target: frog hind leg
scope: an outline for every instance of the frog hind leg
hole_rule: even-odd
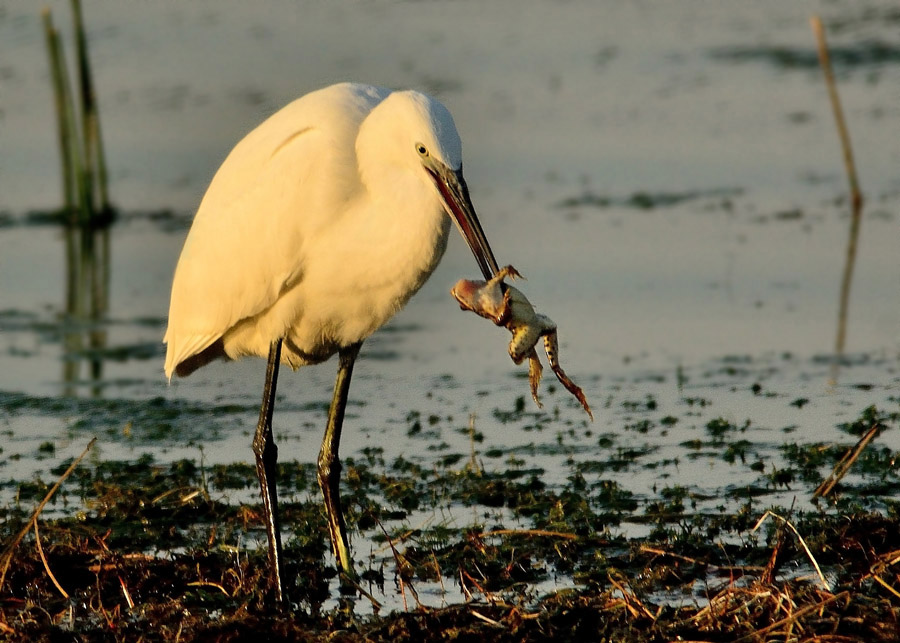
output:
[[[516,365],[521,364],[525,357],[536,358],[536,353],[535,348],[541,336],[541,330],[535,326],[523,324],[521,325],[507,324],[509,315],[507,313],[506,318],[502,320],[504,325],[510,330],[512,337],[508,346],[508,351],[511,358]],[[508,312],[509,308],[507,305],[506,309]],[[508,290],[506,295],[509,295]]]
[[[518,365],[522,363],[527,356],[529,363],[529,379],[532,396],[535,402],[539,408],[544,408],[537,393],[539,384],[541,380],[543,368],[539,359],[535,348],[539,335],[534,332],[534,341],[531,341],[531,334],[525,329],[513,330],[513,338],[509,345],[509,353],[514,363]]]
[[[538,387],[542,377],[542,372],[543,368],[537,354],[533,347],[528,355],[529,361],[529,379],[532,396],[539,409],[544,407],[540,400],[538,394]]]
[[[556,330],[554,329],[544,335],[544,344],[545,348],[551,368],[559,381],[569,392],[577,398],[593,422],[593,417],[592,412],[585,396],[581,388],[574,383],[567,375],[560,365],[558,359],[558,342]]]

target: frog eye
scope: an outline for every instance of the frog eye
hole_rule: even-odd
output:
[[[429,156],[429,152],[427,148],[424,144],[420,143],[416,143],[415,147],[417,152],[420,156],[424,158]]]

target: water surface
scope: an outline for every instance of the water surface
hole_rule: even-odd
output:
[[[507,333],[457,309],[447,292],[456,279],[478,274],[469,253],[455,236],[441,266],[403,313],[365,344],[354,378],[342,453],[353,458],[369,447],[427,462],[448,453],[469,454],[469,416],[484,436],[485,465],[503,469],[511,452],[539,470],[549,484],[565,480],[577,462],[607,462],[621,449],[645,449],[621,481],[640,497],[651,500],[662,486],[676,484],[713,498],[761,480],[779,464],[782,443],[848,440],[838,427],[871,405],[897,410],[900,342],[900,264],[896,255],[900,149],[892,133],[900,128],[897,11],[885,2],[629,3],[542,3],[523,11],[512,3],[375,3],[333,6],[272,2],[259,7],[231,1],[169,5],[84,3],[114,198],[123,215],[110,231],[109,309],[100,321],[86,323],[65,313],[66,240],[60,227],[39,222],[32,214],[58,207],[60,189],[51,98],[39,16],[27,3],[0,7],[0,213],[0,478],[40,478],[98,434],[97,458],[201,458],[208,463],[251,459],[249,444],[265,369],[261,359],[213,365],[169,386],[161,373],[169,281],[193,212],[222,157],[247,130],[294,97],[332,82],[349,79],[433,92],[451,108],[463,139],[466,173],[474,201],[500,263],[513,263],[527,278],[521,289],[559,324],[563,367],[584,389],[596,411],[592,426],[575,401],[544,386],[545,412],[531,405],[523,372],[506,357]],[[848,364],[829,384],[849,213],[840,152],[807,18],[820,12],[837,52],[836,71],[867,201],[849,311]],[[283,375],[275,421],[282,456],[312,462],[317,452],[335,364]],[[732,423],[754,445],[751,460],[735,463],[686,445],[718,418]],[[440,418],[425,436],[409,436],[409,412]],[[767,500],[791,505],[793,489],[772,487]],[[52,4],[57,24],[66,32],[68,4]],[[524,395],[526,412],[507,416]],[[894,431],[881,444],[897,448]]]

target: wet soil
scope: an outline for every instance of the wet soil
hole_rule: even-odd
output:
[[[10,482],[18,500],[3,510],[0,528],[7,570],[0,598],[0,635],[9,641],[242,640],[265,634],[267,640],[393,641],[452,640],[531,641],[544,640],[647,641],[891,641],[900,638],[900,518],[894,457],[873,445],[859,453],[852,464],[857,475],[837,481],[830,493],[802,510],[765,509],[766,489],[792,484],[795,495],[810,496],[853,445],[786,445],[782,475],[732,490],[735,511],[695,510],[697,499],[687,487],[665,487],[651,499],[634,494],[617,474],[592,480],[584,463],[573,462],[565,484],[543,483],[540,470],[512,465],[486,468],[473,431],[472,454],[425,466],[402,458],[387,462],[377,447],[344,462],[344,495],[359,580],[338,579],[329,550],[327,529],[311,463],[284,462],[280,466],[283,522],[289,529],[286,545],[288,607],[277,610],[267,589],[264,537],[259,504],[228,499],[256,488],[255,472],[250,465],[205,465],[189,460],[158,464],[150,455],[135,461],[105,461],[79,465],[50,499],[47,520],[42,515],[17,545],[15,535],[31,524],[31,510],[51,488],[44,481]],[[868,407],[844,427],[848,434],[896,429],[900,414]],[[724,437],[730,427],[710,422],[707,431],[724,459],[747,447]],[[646,526],[645,536],[627,536],[620,527],[626,521]],[[52,470],[59,477],[72,463],[70,459]],[[412,415],[411,432],[422,431],[421,422]],[[463,510],[469,520],[445,518]]]

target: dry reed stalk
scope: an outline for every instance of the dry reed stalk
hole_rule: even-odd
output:
[[[790,529],[797,537],[800,543],[807,555],[816,571],[822,585],[825,590],[830,592],[831,589],[822,572],[815,558],[803,538],[794,526],[788,520],[777,514],[771,511],[766,511],[754,527],[752,531],[756,531],[766,519],[770,516],[779,520]]]
[[[845,591],[835,595],[831,595],[825,599],[819,602],[796,610],[786,617],[748,635],[736,639],[734,643],[742,643],[764,639],[767,634],[785,625],[793,626],[798,620],[808,614],[822,609],[826,606],[840,599],[849,598],[849,592]],[[792,640],[789,636],[786,640]]]
[[[872,578],[886,589],[896,597],[900,599],[900,594],[897,590],[892,587],[878,575],[873,575]]]
[[[107,175],[104,151],[101,138],[98,108],[88,54],[87,38],[85,33],[80,0],[71,0],[72,8],[81,100],[82,136],[84,151],[84,180],[92,215],[108,211],[109,205],[107,186]],[[94,186],[98,190],[99,210],[94,198]]]
[[[607,576],[611,584],[622,596],[622,601],[627,611],[635,618],[642,616],[655,621],[654,615],[634,593],[622,583],[615,579],[612,575],[608,574]]]
[[[98,215],[109,215],[112,211],[108,199],[106,163],[100,133],[99,115],[88,55],[87,42],[82,15],[80,0],[71,0],[80,98],[80,128],[78,127],[73,95],[59,33],[53,25],[49,8],[42,9],[42,13],[56,107],[63,178],[64,202],[69,223],[83,225],[95,223]],[[99,195],[99,208],[95,201],[95,193]]]
[[[824,28],[819,16],[812,16],[810,22],[817,41],[818,56],[824,75],[841,144],[843,161],[849,185],[851,204],[851,222],[846,251],[845,265],[841,285],[839,305],[838,326],[835,343],[835,352],[838,357],[843,354],[845,346],[847,318],[849,306],[849,296],[855,262],[864,199],[860,188],[848,129],[846,124],[835,81],[827,45]],[[836,369],[831,379],[836,379]]]
[[[507,628],[500,622],[490,618],[473,609],[469,608],[469,613],[491,626],[496,628],[503,629]]]
[[[835,466],[831,474],[814,491],[813,498],[820,497],[827,497],[836,485],[847,473],[864,449],[878,433],[879,425],[877,424],[871,427],[856,444],[854,448],[847,451],[847,452]]]
[[[78,196],[78,169],[76,165],[78,160],[73,148],[77,143],[77,135],[73,129],[74,119],[71,115],[72,105],[65,63],[58,32],[53,25],[49,8],[45,8],[42,13],[46,44],[49,58],[52,83],[57,120],[58,141],[61,159],[63,182],[63,201],[69,217],[77,209],[79,201]]]
[[[121,576],[117,574],[117,577],[124,597],[128,605],[129,609],[134,609],[135,605],[130,593],[125,582]]]
[[[784,544],[785,536],[785,526],[782,524],[778,526],[776,534],[776,540],[771,552],[769,559],[759,578],[760,582],[766,585],[770,585],[775,582],[779,560],[778,560]]]
[[[888,568],[900,563],[900,550],[896,550],[879,555],[879,561],[871,566],[869,573],[863,578],[871,578],[877,582],[897,598],[900,598],[900,591],[896,590],[881,578],[881,574],[885,572]]]
[[[44,554],[40,539],[37,519],[34,523],[35,542],[37,550],[46,572],[53,584],[63,597],[67,600],[69,599],[69,595],[63,588],[54,575]]]
[[[92,438],[84,450],[72,463],[51,488],[41,502],[34,511],[29,519],[23,528],[6,548],[0,559],[2,562],[0,565],[0,588],[2,588],[15,549],[36,521],[38,517],[46,505],[62,484],[71,474],[96,443],[97,438]]]
[[[694,558],[669,552],[656,548],[645,545],[640,545],[639,551],[673,558],[693,564],[706,565],[707,563]]]
[[[480,539],[491,536],[514,535],[518,535],[536,537],[547,537],[564,539],[569,540],[577,540],[577,535],[572,533],[552,531],[536,529],[497,529],[487,532],[482,532],[476,535]]]
[[[186,584],[190,587],[209,587],[214,588],[219,590],[226,596],[231,596],[227,590],[221,584],[209,581],[193,581]]]

